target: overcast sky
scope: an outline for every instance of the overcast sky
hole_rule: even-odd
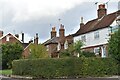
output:
[[[108,13],[110,13],[118,10],[118,2],[119,0],[81,0],[0,0],[0,30],[3,30],[6,35],[9,31],[10,32],[14,34],[21,34],[21,32],[24,32],[25,34],[25,42],[27,42],[32,38],[34,37],[37,32],[39,35],[39,42],[41,43],[45,41],[50,38],[50,33],[52,26],[56,26],[57,30],[57,34],[58,36],[59,24],[62,23],[65,27],[65,33],[66,35],[74,33],[79,29],[80,19],[81,15],[84,19],[84,23],[85,23],[90,20],[97,18],[97,5],[95,5],[95,2],[104,3],[105,3],[108,1],[109,1],[108,6]],[[61,21],[59,22],[58,18],[59,19],[60,17]]]

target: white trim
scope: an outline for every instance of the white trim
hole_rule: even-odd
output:
[[[58,52],[61,48],[61,46],[59,42],[58,43],[57,48]]]
[[[64,44],[64,49],[68,49],[68,41],[66,40]]]
[[[16,37],[16,36],[11,33],[9,33],[5,35],[1,37],[0,36],[0,40],[4,38],[5,37],[10,34],[16,39],[20,42],[23,43],[23,42]]]
[[[28,48],[30,45],[31,44],[33,43],[29,43],[29,45],[28,46],[24,48],[24,50]],[[24,43],[23,42],[23,44],[24,44]]]

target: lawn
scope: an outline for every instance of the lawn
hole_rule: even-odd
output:
[[[0,70],[0,74],[5,75],[11,75],[12,74],[12,70]]]

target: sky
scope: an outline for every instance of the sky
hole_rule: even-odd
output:
[[[65,35],[67,35],[75,33],[80,27],[79,28],[80,21],[80,17],[83,17],[84,23],[85,23],[90,20],[97,18],[97,12],[98,6],[99,4],[108,2],[108,5],[106,5],[107,11],[107,13],[111,13],[117,11],[118,9],[118,1],[120,0],[0,0],[0,30],[4,31],[4,34],[10,33],[17,34],[21,34],[21,32],[24,32],[25,34],[25,42],[28,42],[31,38],[32,40],[37,32],[39,35],[39,43],[43,43],[44,42],[50,38],[50,32],[52,27],[55,26],[57,31],[57,36],[59,36],[59,26],[61,22],[64,26],[65,28]],[[98,3],[96,6],[95,2],[99,2]],[[61,19],[60,21],[58,20]]]

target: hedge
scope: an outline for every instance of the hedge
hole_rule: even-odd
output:
[[[118,73],[118,67],[116,61],[110,58],[67,58],[63,59],[59,58],[61,59],[44,59],[28,60],[19,60],[13,61],[13,67],[12,71],[13,75],[29,76],[37,78],[61,78],[65,77],[69,78],[82,77],[94,77],[117,75]]]

